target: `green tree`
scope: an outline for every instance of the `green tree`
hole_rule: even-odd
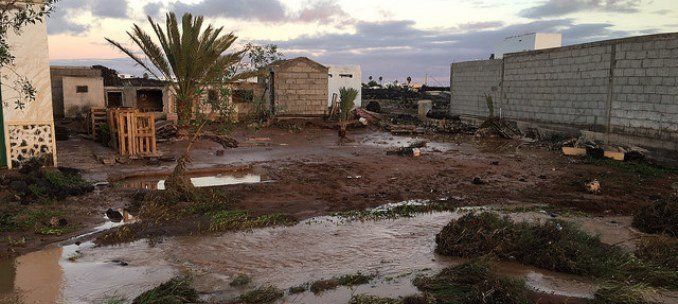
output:
[[[59,0],[47,0],[40,2],[32,2],[24,0],[6,0],[0,3],[0,68],[6,68],[11,73],[15,74],[17,81],[8,85],[8,88],[17,92],[21,97],[14,101],[17,109],[23,110],[25,106],[25,100],[31,101],[35,99],[37,91],[26,77],[17,73],[11,66],[15,59],[6,36],[12,30],[16,35],[20,35],[25,26],[41,22],[53,12],[54,6]]]
[[[120,43],[108,38],[105,39],[157,78],[168,80],[176,99],[180,127],[184,133],[193,132],[182,156],[178,157],[176,169],[168,181],[168,188],[182,194],[192,192],[193,186],[188,178],[184,176],[185,168],[189,160],[189,155],[192,145],[198,138],[207,120],[199,122],[190,128],[193,117],[201,116],[203,106],[209,98],[204,98],[205,93],[217,86],[225,86],[237,80],[253,77],[254,72],[229,73],[230,69],[241,61],[246,50],[227,53],[237,38],[233,33],[224,34],[223,27],[216,28],[210,24],[203,28],[204,17],[184,13],[180,24],[174,13],[167,13],[164,28],[149,16],[148,20],[153,29],[157,42],[138,25],[134,24],[132,31],[127,34],[141,51],[141,55]]]

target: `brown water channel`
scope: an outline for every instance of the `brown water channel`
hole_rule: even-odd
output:
[[[347,303],[352,294],[368,294],[393,297],[404,296],[418,293],[411,283],[413,277],[421,273],[431,274],[462,261],[442,257],[434,254],[435,236],[451,219],[458,218],[462,213],[441,212],[391,220],[369,221],[348,221],[333,217],[312,218],[290,227],[259,229],[254,231],[229,233],[219,236],[204,236],[167,238],[161,241],[143,240],[119,246],[96,247],[90,242],[79,243],[74,240],[14,259],[0,264],[0,297],[14,294],[28,303],[101,303],[104,299],[115,296],[131,299],[143,292],[177,275],[191,275],[197,288],[206,300],[224,300],[232,298],[255,286],[270,284],[284,289],[317,280],[359,272],[377,276],[370,284],[351,289],[342,288],[316,296],[310,293],[286,296],[283,303]],[[591,297],[595,287],[585,279],[531,268],[515,264],[507,263],[499,266],[502,273],[525,279],[530,287],[546,293],[581,298]],[[229,283],[239,274],[246,274],[254,280],[251,286],[242,288],[229,287]]]

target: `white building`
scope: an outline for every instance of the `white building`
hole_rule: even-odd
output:
[[[1,89],[0,127],[2,128],[0,139],[0,166],[17,166],[33,157],[49,157],[56,166],[56,151],[51,88],[47,30],[44,21],[24,26],[19,36],[12,30],[7,30],[7,40],[10,45],[10,50],[15,59],[12,63],[0,69]],[[20,87],[22,83],[28,83],[34,90],[34,96],[27,95]]]
[[[504,54],[519,52],[536,50],[549,48],[562,47],[562,34],[558,33],[530,33],[506,38],[497,48],[494,54],[496,59],[499,59],[503,58]]]
[[[333,100],[339,101],[340,96],[339,91],[341,87],[352,88],[358,90],[358,95],[355,101],[355,107],[362,107],[362,97],[361,92],[362,88],[361,67],[357,65],[347,66],[343,66],[329,65],[329,78],[328,83],[329,87],[328,96],[328,107],[331,107]]]

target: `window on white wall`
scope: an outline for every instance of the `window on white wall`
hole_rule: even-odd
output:
[[[76,86],[76,93],[88,93],[88,86]]]
[[[351,74],[340,74],[339,76],[342,78],[353,78],[353,75]]]

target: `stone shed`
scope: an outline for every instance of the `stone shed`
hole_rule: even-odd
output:
[[[279,61],[274,63],[269,66],[269,82],[268,99],[270,103],[270,108],[273,113],[278,116],[305,116],[309,117],[325,115],[328,108],[327,104],[328,100],[328,76],[329,68],[305,57],[298,58]]]

